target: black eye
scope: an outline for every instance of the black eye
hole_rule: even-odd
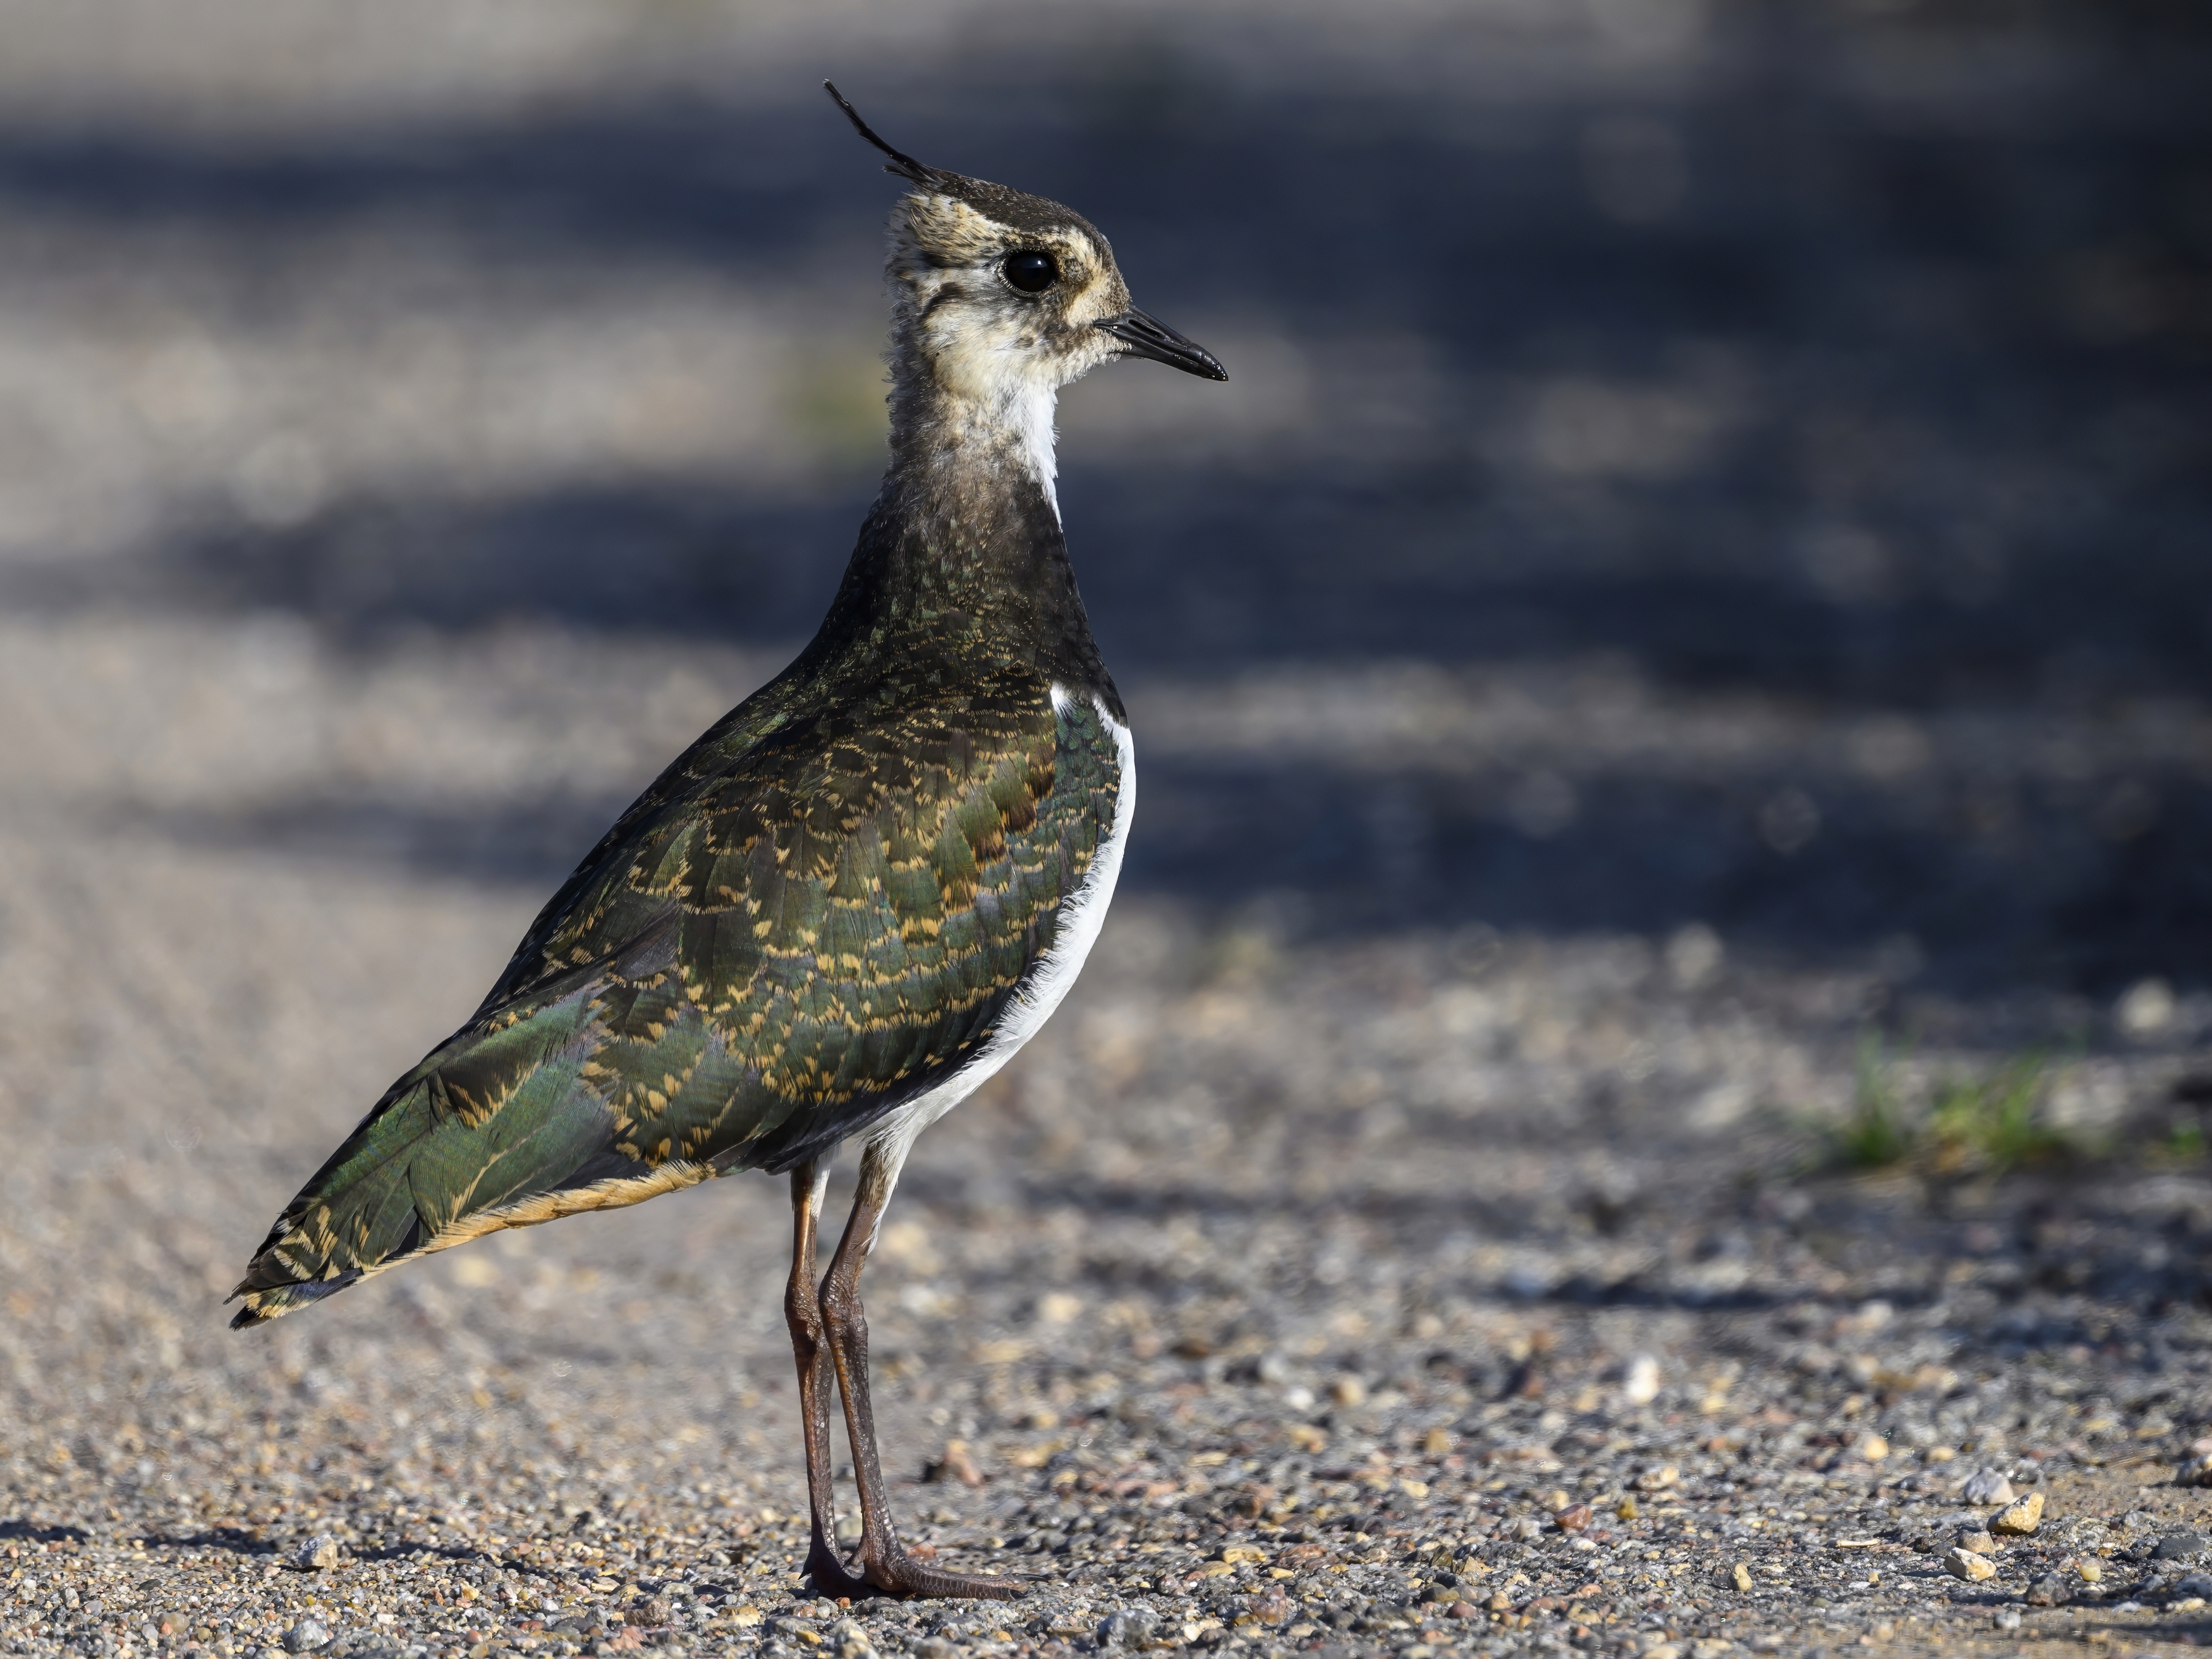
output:
[[[1024,293],[1039,293],[1050,287],[1057,279],[1059,275],[1055,263],[1048,253],[1031,250],[1012,252],[1002,261],[1002,273],[1012,286]]]

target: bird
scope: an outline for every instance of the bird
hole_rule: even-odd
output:
[[[902,1544],[886,1498],[871,1403],[860,1275],[915,1139],[1008,1062],[1066,996],[1098,934],[1125,858],[1136,799],[1134,739],[1077,587],[1056,497],[1054,418],[1059,389],[1110,360],[1146,358],[1213,381],[1228,376],[1212,354],[1135,307],[1105,235],[1053,200],[921,163],[884,141],[828,81],[827,93],[904,187],[888,219],[890,461],[826,616],[784,672],[711,726],[638,796],[543,908],[475,1013],[390,1088],[278,1216],[233,1294],[235,1328],[263,1325],[389,1268],[494,1231],[623,1206],[747,1170],[787,1176],[793,1230],[784,1310],[797,1370],[811,1529],[804,1572],[817,1595],[1008,1599],[1013,1583],[926,1565]],[[838,1551],[830,1417],[834,1390],[850,1443],[862,1533],[850,1559]],[[817,1240],[832,1160],[848,1140],[860,1147],[854,1200],[820,1279]]]

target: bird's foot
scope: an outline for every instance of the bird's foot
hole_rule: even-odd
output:
[[[811,1548],[803,1571],[814,1595],[825,1599],[866,1598],[880,1593],[848,1567],[833,1551],[819,1544]]]
[[[890,1552],[871,1553],[861,1565],[864,1577],[875,1593],[902,1598],[1013,1600],[1024,1594],[1022,1584],[1007,1579],[951,1572],[924,1565],[895,1545]]]

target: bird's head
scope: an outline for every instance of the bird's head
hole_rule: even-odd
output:
[[[1211,353],[1134,307],[1106,238],[1083,216],[1053,201],[920,163],[884,143],[834,87],[824,85],[864,138],[890,158],[885,168],[914,185],[893,213],[890,266],[901,335],[927,367],[940,392],[1023,425],[1038,402],[1048,410],[1057,389],[1115,357],[1146,356],[1207,379],[1226,380],[1226,372]]]

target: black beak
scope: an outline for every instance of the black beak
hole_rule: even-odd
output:
[[[1096,325],[1123,342],[1127,349],[1123,355],[1150,358],[1203,378],[1225,381],[1228,378],[1225,369],[1210,352],[1147,314],[1133,307],[1119,315],[1101,320]]]

